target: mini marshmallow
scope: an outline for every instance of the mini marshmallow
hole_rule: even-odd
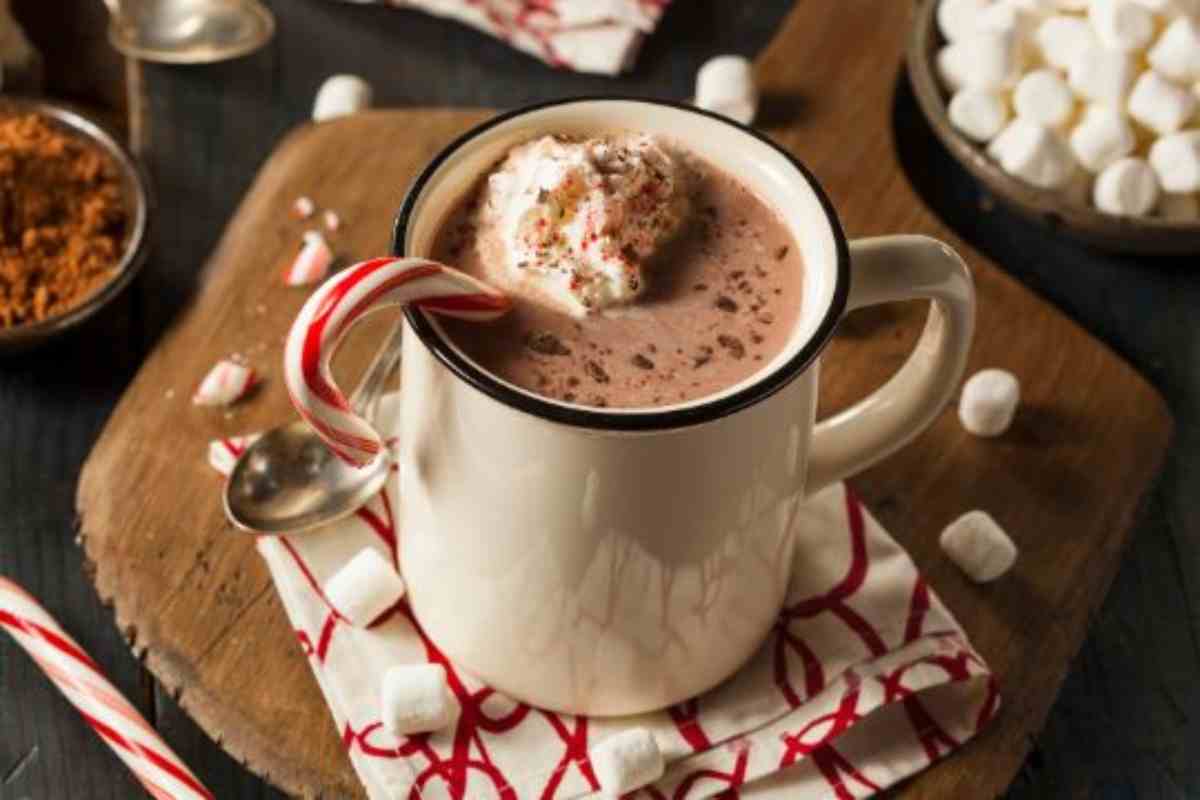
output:
[[[1160,196],[1155,214],[1167,220],[1186,222],[1194,221],[1200,218],[1200,200],[1193,194],[1163,193]]]
[[[1098,176],[1093,187],[1093,202],[1097,209],[1109,214],[1135,216],[1145,216],[1154,209],[1159,193],[1159,182],[1154,171],[1146,161],[1140,158],[1131,157],[1121,159],[1108,166]]]
[[[325,278],[334,260],[334,254],[321,233],[317,231],[307,231],[304,235],[302,245],[296,256],[285,268],[282,275],[283,283],[288,286],[302,286],[319,282]]]
[[[937,57],[938,70],[943,79],[952,90],[968,87],[997,90],[1011,87],[1018,77],[1020,62],[1020,38],[1011,33],[979,32],[952,43],[942,48]]]
[[[756,114],[758,103],[758,93],[752,66],[746,58],[734,55],[723,55],[710,59],[702,65],[697,74],[694,105],[719,114],[744,124],[749,124]]]
[[[207,373],[198,386],[192,397],[193,404],[203,406],[229,406],[247,395],[257,383],[257,376],[255,370],[249,366],[227,359],[220,361]]]
[[[1018,117],[1008,124],[1005,128],[988,146],[987,152],[1007,172],[1040,188],[1053,189],[1063,188],[1075,173],[1075,163],[1070,150],[1061,137],[1049,128]]]
[[[1147,56],[1148,61],[1155,71],[1173,80],[1183,82],[1191,82],[1200,80],[1200,23],[1193,19],[1181,16],[1173,20],[1165,29],[1155,45],[1151,48]]]
[[[965,88],[955,93],[948,106],[948,117],[952,125],[969,138],[979,142],[987,142],[994,138],[1003,128],[1009,118],[1008,107],[1003,97],[997,93],[983,89]]]
[[[971,35],[979,30],[979,19],[992,5],[992,0],[940,0],[936,13],[937,25],[943,36],[950,43]]]
[[[429,663],[393,666],[385,672],[381,686],[381,720],[389,731],[399,736],[432,732],[446,728],[452,723],[455,715],[456,703],[448,685],[446,671],[442,665]]]
[[[1011,372],[994,368],[979,371],[969,378],[963,386],[958,409],[959,418],[965,429],[976,436],[993,437],[1003,434],[1010,426],[1019,404],[1020,396],[1019,382]]]
[[[1055,13],[1059,3],[1055,0],[1000,0],[1000,2],[1007,4],[1019,9],[1025,13],[1044,17]]]
[[[366,546],[338,570],[325,584],[323,591],[330,604],[343,618],[356,627],[367,627],[401,599],[405,591],[405,584],[393,566],[375,549]]]
[[[297,218],[306,219],[314,214],[315,208],[315,204],[308,196],[301,196],[296,199],[293,204],[293,213]]]
[[[1052,128],[1063,128],[1070,120],[1075,110],[1075,98],[1069,87],[1056,71],[1049,69],[1039,69],[1028,73],[1021,79],[1014,90],[1013,99],[1015,113],[1019,116]]]
[[[1149,150],[1149,161],[1157,175],[1163,191],[1177,193],[1188,193],[1200,191],[1200,130],[1189,130],[1159,138]]]
[[[1018,552],[1015,544],[994,519],[984,511],[974,510],[961,516],[944,529],[939,538],[941,549],[970,579],[978,583],[984,583],[997,579],[1009,571],[1016,563]]]
[[[373,93],[372,87],[362,78],[355,75],[342,74],[329,77],[320,87],[315,97],[312,115],[313,120],[319,122],[354,113],[370,107]]]
[[[1118,107],[1122,106],[1126,94],[1135,76],[1134,62],[1127,54],[1105,48],[1097,44],[1082,48],[1071,61],[1068,69],[1070,86],[1078,94],[1089,101]]]
[[[1128,53],[1140,51],[1149,45],[1155,35],[1155,26],[1153,14],[1145,7],[1129,0],[1091,0],[1088,11],[1088,16],[1101,43],[1109,49]]]
[[[1108,106],[1094,105],[1088,108],[1082,120],[1070,134],[1069,144],[1077,161],[1089,172],[1098,173],[1115,161],[1131,154],[1136,146],[1136,138],[1132,126],[1119,111]]]
[[[1041,21],[1042,17],[1024,10],[1009,2],[995,2],[979,14],[976,24],[976,30],[1015,34],[1021,37],[1029,37]]]
[[[326,210],[323,214],[323,220],[325,228],[331,232],[335,232],[341,227],[341,221],[339,216],[334,210]]]
[[[1098,46],[1098,41],[1089,23],[1080,17],[1068,16],[1052,16],[1043,21],[1038,27],[1033,36],[1034,42],[1046,63],[1060,70],[1068,70],[1072,62],[1084,51],[1093,46]]]
[[[1179,131],[1196,110],[1197,100],[1189,88],[1176,85],[1152,70],[1148,70],[1138,78],[1129,97],[1127,108],[1131,117],[1162,136]]]
[[[599,783],[602,796],[606,798],[617,798],[658,780],[666,770],[662,753],[653,735],[648,729],[639,727],[622,731],[605,739],[589,750],[588,757]]]

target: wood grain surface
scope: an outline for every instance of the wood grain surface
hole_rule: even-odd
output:
[[[1027,403],[1014,432],[999,442],[974,441],[961,432],[949,411],[914,445],[854,483],[912,554],[1004,681],[1006,706],[993,730],[905,790],[913,796],[990,796],[1002,790],[1021,762],[1113,573],[1139,496],[1158,466],[1171,428],[1161,400],[1131,369],[1070,322],[951,236],[920,206],[897,164],[890,139],[891,81],[904,28],[904,11],[886,3],[873,15],[806,16],[794,11],[758,64],[766,99],[762,126],[807,162],[826,185],[851,236],[904,231],[941,235],[959,246],[976,269],[981,301],[979,335],[972,366],[1006,366],[1022,376]],[[234,535],[220,516],[217,481],[203,462],[203,444],[212,436],[258,429],[285,416],[288,407],[278,379],[279,339],[304,295],[279,286],[276,272],[302,230],[285,211],[300,192],[338,209],[347,223],[338,246],[354,258],[385,251],[389,219],[410,174],[444,142],[487,111],[377,112],[293,133],[264,167],[205,270],[197,298],[150,357],[121,402],[84,469],[77,499],[87,557],[95,564],[95,586],[148,666],[208,733],[254,770],[296,794],[353,797],[358,788],[301,654],[248,540]],[[920,309],[898,308],[850,318],[826,359],[823,399],[828,410],[848,403],[895,369],[915,333]],[[1011,530],[1024,552],[1015,576],[985,590],[969,585],[937,553],[933,534],[957,512],[986,506]],[[268,380],[259,396],[230,417],[191,408],[186,397],[212,360],[237,350],[264,367]],[[804,71],[792,68],[799,50],[807,52]],[[171,487],[148,494],[147,485]]]

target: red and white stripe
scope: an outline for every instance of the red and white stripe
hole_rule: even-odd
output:
[[[412,305],[441,314],[476,321],[488,321],[505,314],[511,306],[510,300],[492,287],[437,262],[416,258],[380,258],[356,264],[331,278],[313,293],[292,325],[285,347],[284,364],[285,381],[295,408],[334,452],[349,463],[360,466],[369,463],[383,448],[383,439],[365,420],[353,413],[342,391],[335,385],[329,367],[330,359],[346,331],[365,314],[387,306]]]
[[[223,476],[228,477],[232,472],[238,460],[244,451],[260,437],[260,433],[227,437],[211,440],[209,444],[208,455],[208,460],[211,467]]]
[[[325,278],[334,260],[334,254],[322,234],[317,231],[307,231],[304,235],[304,243],[294,259],[284,270],[282,277],[284,284],[288,286],[301,286],[317,283]]]
[[[162,800],[213,800],[214,795],[198,780],[139,713],[103,676],[95,662],[88,655],[31,596],[13,582],[0,576],[0,624],[33,659],[102,739],[133,772],[152,797]]]
[[[205,406],[228,406],[245,396],[256,385],[257,379],[256,371],[252,367],[227,359],[219,362],[211,369],[198,386],[192,398],[193,404]]]

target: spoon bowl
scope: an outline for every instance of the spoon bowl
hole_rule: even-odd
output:
[[[130,57],[161,63],[188,64],[209,63],[239,57],[257,49],[272,38],[275,26],[274,17],[258,0],[106,0],[111,12],[108,35],[111,43],[118,51]]]
[[[232,471],[224,498],[227,517],[240,529],[256,533],[294,533],[320,526],[351,515],[383,488],[391,471],[391,460],[386,451],[365,467],[360,468],[349,465],[334,455],[302,420],[266,432],[243,453]]]

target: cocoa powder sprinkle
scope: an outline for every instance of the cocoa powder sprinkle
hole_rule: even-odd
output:
[[[608,374],[598,362],[589,359],[584,363],[585,369],[590,377],[598,383],[608,383],[610,379]]]
[[[557,336],[547,331],[531,331],[526,335],[524,343],[527,348],[539,354],[551,356],[566,356],[571,354],[571,350],[565,346]]]
[[[739,307],[736,301],[726,295],[722,294],[717,297],[715,303],[716,307],[721,310],[727,312],[732,313],[737,311]]]

